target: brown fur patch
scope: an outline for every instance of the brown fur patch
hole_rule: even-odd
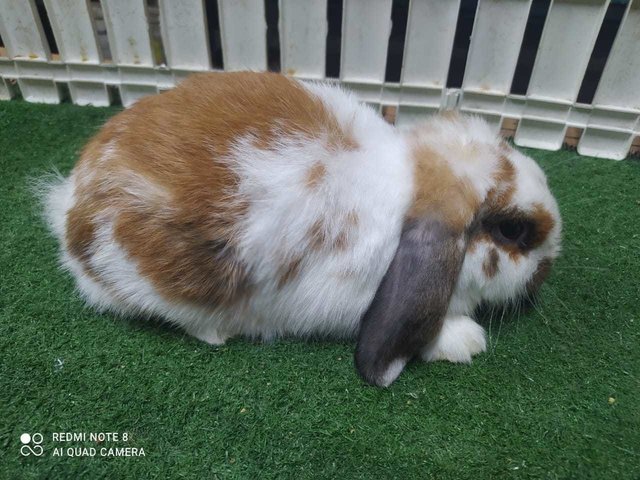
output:
[[[408,218],[417,218],[434,214],[439,216],[442,221],[455,231],[460,232],[471,222],[480,205],[481,200],[470,183],[454,175],[444,159],[436,152],[425,145],[419,145],[414,148],[412,153],[415,164],[415,193],[413,203],[408,213]]]
[[[80,262],[85,270],[95,280],[97,276],[90,264],[91,249],[95,234],[95,224],[93,218],[95,212],[92,204],[81,203],[76,205],[68,211],[66,229],[66,240],[69,252],[73,256]]]
[[[237,260],[232,239],[231,225],[226,226],[210,221],[204,216],[193,215],[188,219],[179,218],[161,219],[152,218],[140,212],[124,212],[118,216],[114,234],[116,239],[123,245],[129,255],[137,262],[140,273],[149,279],[164,297],[214,306],[227,304],[235,300],[247,290],[247,272]]]
[[[359,225],[359,217],[356,211],[355,210],[351,210],[347,215],[345,221],[345,223],[348,227],[355,228]]]
[[[530,218],[535,222],[535,234],[530,244],[530,248],[535,248],[543,243],[555,226],[555,221],[551,213],[547,210],[546,210],[542,204],[536,203]]]
[[[76,186],[74,191],[75,203],[67,212],[65,238],[69,253],[79,261],[85,271],[93,280],[100,282],[99,275],[94,270],[90,262],[96,230],[96,217],[107,208],[113,205],[116,196],[109,186],[100,181],[96,176],[99,169],[99,161],[106,156],[106,146],[114,135],[117,129],[114,122],[110,120],[101,130],[82,150],[81,158],[74,170],[74,181]]]
[[[477,249],[478,245],[481,243],[494,244],[490,234],[484,230],[480,230],[480,231],[474,234],[469,240],[466,252],[470,254],[474,253]]]
[[[519,212],[517,211],[512,213],[513,218],[521,218],[529,220],[533,223],[533,230],[531,238],[527,242],[526,248],[519,248],[518,246],[509,244],[500,244],[497,246],[508,253],[511,260],[517,262],[522,255],[538,247],[545,242],[549,234],[555,226],[555,221],[549,211],[545,209],[543,205],[536,203],[533,207],[533,211],[530,213]]]
[[[314,222],[309,231],[307,235],[309,239],[309,245],[311,249],[315,250],[319,250],[323,248],[326,243],[326,233],[324,223],[322,219],[319,219]]]
[[[335,235],[327,231],[327,227],[323,219],[316,220],[312,225],[307,235],[309,242],[309,247],[313,250],[321,250],[325,249],[340,250],[346,250],[348,246],[351,232],[357,225],[359,220],[357,214],[352,211],[345,217],[345,221],[340,230]]]
[[[498,148],[499,152],[498,166],[493,175],[494,183],[494,187],[489,190],[486,201],[486,210],[488,214],[500,214],[510,210],[510,204],[514,195],[516,186],[516,170],[508,156],[511,149],[505,142],[501,142]],[[522,252],[514,245],[496,244],[498,248],[508,253],[511,260],[517,262]],[[494,243],[491,237],[488,233],[484,233],[483,238],[487,239],[489,242]]]
[[[487,202],[490,209],[497,210],[506,208],[509,204],[515,192],[515,178],[516,176],[515,167],[504,153],[499,156],[499,165],[493,176],[496,185],[487,193]]]
[[[139,271],[167,299],[210,305],[222,305],[236,301],[251,290],[246,269],[237,259],[236,248],[237,223],[248,205],[235,197],[238,179],[225,160],[241,137],[251,136],[260,148],[270,148],[284,136],[322,140],[332,150],[352,150],[359,147],[348,130],[343,129],[321,101],[296,82],[281,75],[238,72],[193,75],[173,90],[143,99],[111,119],[86,147],[77,168],[91,173],[84,185],[76,190],[77,202],[67,217],[67,236],[69,251],[88,268],[88,257],[95,232],[95,215],[109,207],[113,212],[115,239],[136,263]],[[149,188],[166,193],[166,198],[151,198]],[[116,153],[104,160],[106,146]],[[289,276],[296,272],[292,265]]]
[[[284,268],[281,272],[278,281],[278,287],[279,289],[294,279],[298,275],[300,268],[302,258],[295,258],[286,264]]]
[[[527,222],[531,224],[531,232],[526,240],[526,244],[522,246],[512,243],[507,243],[495,242],[487,231],[482,231],[472,240],[471,245],[477,242],[484,240],[494,243],[497,247],[506,252],[511,260],[517,263],[523,255],[544,243],[555,226],[555,221],[551,213],[541,204],[535,203],[531,212],[522,211],[516,208],[498,209],[498,214],[505,219],[510,219]]]
[[[489,252],[483,263],[483,271],[487,278],[493,278],[497,274],[499,261],[500,260],[499,255],[496,249],[492,248]]]
[[[306,183],[307,188],[312,189],[312,190],[318,187],[318,186],[322,181],[326,174],[326,168],[321,162],[317,162],[310,168],[307,174]]]
[[[338,234],[334,240],[332,246],[333,249],[340,250],[345,250],[348,245],[349,234],[347,229],[342,229]]]

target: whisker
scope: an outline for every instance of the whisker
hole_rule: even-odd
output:
[[[498,326],[498,330],[495,341],[493,347],[494,353],[497,347],[501,331],[502,323],[504,318],[505,310],[503,307],[501,314],[501,315]]]
[[[559,271],[567,269],[576,269],[595,270],[602,271],[606,270],[610,270],[610,268],[608,267],[601,267],[583,266],[573,265],[570,265],[566,266],[554,267],[555,270],[559,270]]]
[[[563,306],[572,319],[574,318],[573,313],[573,312],[557,294],[554,290],[550,285],[546,285],[545,291],[548,291],[552,293],[557,301]]]

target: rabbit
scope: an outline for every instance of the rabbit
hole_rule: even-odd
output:
[[[125,316],[162,318],[208,344],[218,345],[234,335],[264,340],[285,336],[356,339],[355,368],[367,383],[387,387],[397,378],[409,360],[467,362],[486,349],[485,330],[471,318],[480,303],[505,304],[537,290],[560,251],[561,221],[557,204],[537,163],[501,140],[481,117],[440,114],[402,131],[384,121],[375,111],[338,86],[304,82],[276,73],[236,72],[193,74],[172,90],[142,99],[110,119],[86,145],[71,175],[48,184],[44,204],[47,222],[60,245],[61,266],[72,274],[82,297],[93,307]]]

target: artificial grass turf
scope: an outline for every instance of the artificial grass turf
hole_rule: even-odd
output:
[[[640,286],[640,161],[617,162],[581,157],[572,152],[527,151],[547,172],[564,218],[564,251],[543,291],[539,308],[510,320],[494,317],[490,322],[490,348],[470,366],[413,363],[389,390],[364,386],[352,367],[353,344],[288,340],[264,345],[236,339],[219,348],[210,347],[173,330],[137,322],[129,322],[86,310],[74,292],[71,278],[56,268],[56,243],[45,231],[27,182],[54,166],[67,173],[83,143],[116,109],[0,102],[0,248],[2,280],[0,287],[0,478],[401,478],[623,478],[640,477]],[[85,458],[53,457],[53,447],[99,446],[91,442],[53,443],[52,432],[128,432],[132,438],[126,443],[102,445],[144,447],[145,458]],[[21,433],[43,432],[45,454],[40,458],[20,456]]]

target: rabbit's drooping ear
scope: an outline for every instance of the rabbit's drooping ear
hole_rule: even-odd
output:
[[[368,310],[362,318],[355,356],[356,367],[361,376],[369,383],[380,386],[388,386],[395,380],[409,360],[439,333],[464,257],[466,239],[463,234],[457,234],[441,221],[418,219],[405,226],[394,258],[380,285]]]

